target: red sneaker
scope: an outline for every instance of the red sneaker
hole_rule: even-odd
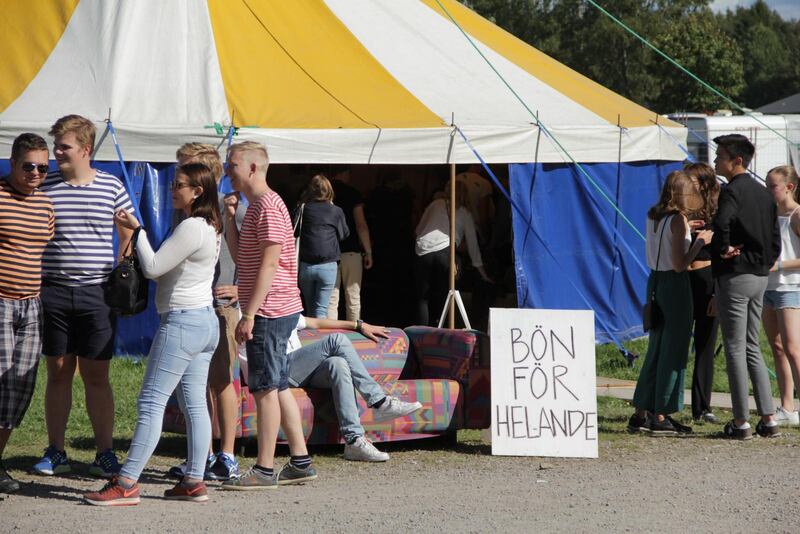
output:
[[[138,484],[134,484],[133,488],[127,489],[118,484],[118,476],[113,476],[109,482],[99,491],[85,494],[84,499],[88,504],[100,506],[129,506],[139,504],[140,500]]]
[[[164,498],[170,500],[178,500],[196,502],[203,502],[208,501],[208,494],[206,485],[202,482],[198,482],[197,484],[186,486],[179,482],[174,488],[164,491]]]

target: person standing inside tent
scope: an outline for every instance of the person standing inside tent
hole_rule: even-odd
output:
[[[190,449],[186,474],[176,486],[163,494],[166,499],[200,502],[209,500],[203,479],[208,445],[211,440],[211,427],[206,400],[209,363],[219,340],[218,322],[213,309],[212,287],[221,241],[222,224],[217,195],[216,177],[206,165],[195,163],[179,167],[171,187],[173,207],[183,212],[186,217],[162,244],[158,251],[154,252],[144,231],[135,216],[121,209],[116,215],[118,222],[134,232],[133,238],[140,265],[145,276],[158,281],[155,300],[160,322],[147,358],[147,366],[137,404],[138,416],[127,458],[118,476],[114,476],[101,490],[84,494],[84,501],[99,506],[122,506],[139,504],[140,499],[138,481],[161,436],[165,407],[170,396],[175,390],[187,423],[187,438]]]
[[[68,115],[57,120],[49,132],[54,138],[54,154],[59,170],[46,178],[41,190],[51,198],[55,209],[55,235],[44,251],[42,267],[43,349],[47,365],[47,382],[45,394],[45,416],[49,442],[42,458],[33,467],[33,471],[42,475],[64,474],[72,470],[65,449],[65,434],[72,403],[72,386],[77,366],[84,383],[86,407],[93,429],[97,452],[88,473],[100,477],[109,477],[117,473],[120,467],[112,446],[114,419],[114,400],[109,378],[109,369],[115,335],[115,320],[104,298],[104,286],[115,263],[113,232],[116,224],[119,241],[118,253],[124,252],[133,232],[115,220],[114,215],[120,208],[133,213],[132,203],[121,181],[114,176],[90,167],[95,137],[95,127],[91,121],[78,115]]]
[[[648,210],[646,225],[646,258],[651,271],[647,286],[647,299],[654,302],[651,307],[658,309],[659,320],[650,328],[647,354],[638,378],[632,403],[636,410],[628,422],[629,432],[646,431],[655,436],[692,432],[691,428],[681,424],[669,415],[683,410],[684,380],[690,340],[693,310],[691,287],[687,268],[703,246],[711,241],[713,234],[709,229],[700,231],[692,245],[688,217],[702,208],[702,199],[697,188],[687,173],[675,170],[668,176],[657,203]]]
[[[235,223],[226,225],[226,236],[231,253],[235,257],[239,271],[239,295],[242,312],[236,331],[237,341],[246,342],[249,367],[248,386],[255,399],[257,416],[258,456],[255,466],[239,478],[224,482],[222,488],[233,490],[270,489],[280,484],[294,484],[314,479],[318,476],[306,448],[299,408],[293,394],[289,391],[287,345],[302,308],[297,282],[297,266],[292,224],[287,208],[277,193],[268,186],[266,178],[269,161],[266,148],[257,142],[242,142],[231,146],[228,153],[228,173],[233,188],[243,194],[249,203],[240,233]],[[278,430],[282,426],[289,443],[291,459],[277,474],[274,469],[274,459]],[[226,216],[233,219],[238,198],[230,195],[226,200]]]
[[[450,265],[450,219],[455,208],[456,227],[455,245],[457,249],[462,240],[466,240],[467,250],[472,263],[484,281],[492,282],[484,268],[473,220],[471,215],[465,205],[465,185],[461,182],[456,182],[456,205],[454,209],[450,204],[451,192],[451,184],[447,184],[444,198],[435,199],[425,210],[416,228],[414,276],[416,293],[416,323],[422,325],[430,325],[431,299],[435,315],[439,310],[438,306],[443,306],[447,295],[448,280]]]
[[[341,255],[335,285],[331,295],[328,307],[328,319],[338,320],[340,286],[344,285],[346,317],[348,321],[358,320],[361,315],[361,287],[364,269],[369,270],[373,266],[372,244],[364,210],[364,201],[360,192],[350,184],[350,168],[341,167],[334,171],[332,183],[334,194],[334,202],[344,213],[349,235],[340,245]]]
[[[306,314],[311,317],[326,319],[330,300],[337,276],[337,267],[340,256],[340,242],[349,236],[349,230],[342,209],[334,204],[334,193],[330,182],[324,175],[314,175],[301,195],[300,202],[295,215],[295,223],[299,228],[300,249],[299,254],[299,283]]]
[[[240,317],[236,279],[236,265],[223,238],[214,279],[214,309],[219,322],[219,341],[209,366],[208,383],[210,400],[215,407],[220,434],[219,450],[215,455],[210,448],[206,466],[206,478],[214,480],[226,480],[239,475],[239,466],[234,454],[234,445],[240,400],[233,385],[239,346],[235,338],[235,329]],[[179,167],[193,163],[203,164],[210,169],[218,185],[222,178],[224,171],[217,149],[210,145],[198,143],[186,143],[177,150],[176,157]],[[241,226],[246,208],[242,202],[237,208],[234,219],[225,223]],[[186,462],[170,469],[170,475],[180,478],[186,473]],[[176,210],[177,223],[186,218],[182,210]],[[225,211],[220,198],[220,212]]]
[[[23,133],[14,139],[10,156],[11,174],[0,182],[0,316],[2,320],[0,327],[0,415],[0,460],[13,429],[19,427],[32,399],[35,386],[41,348],[41,305],[39,297],[41,281],[41,259],[45,246],[54,234],[55,216],[52,201],[37,189],[48,172],[48,146],[44,139],[32,133]],[[0,494],[19,490],[19,483],[11,477],[0,461]]]
[[[714,238],[712,242],[712,268],[716,283],[715,299],[723,337],[734,419],[724,426],[724,436],[734,439],[749,439],[753,433],[748,421],[749,416],[747,379],[749,374],[760,420],[755,430],[761,437],[774,437],[781,433],[774,419],[775,412],[770,383],[759,345],[759,333],[764,293],[767,287],[769,271],[781,255],[781,237],[776,205],[769,191],[754,180],[746,171],[756,149],[744,135],[730,134],[714,138],[717,148],[714,162],[716,173],[728,179],[728,185],[720,192],[717,213],[713,220]]]
[[[794,408],[794,385],[800,383],[800,212],[798,174],[792,166],[779,166],[769,171],[766,178],[767,186],[777,204],[782,244],[780,257],[770,271],[766,291],[764,295],[763,326],[772,349],[782,405],[776,409],[775,420],[780,425],[800,426],[800,416]]]
[[[494,215],[493,190],[491,183],[481,175],[482,167],[480,164],[472,164],[467,171],[461,173],[456,176],[456,180],[463,183],[465,187],[465,203],[471,214],[481,243],[488,243],[490,232],[490,224]]]
[[[719,326],[717,318],[710,306],[714,293],[714,282],[711,270],[710,246],[706,245],[698,253],[688,268],[692,290],[693,302],[693,334],[695,361],[693,374],[691,403],[693,420],[711,423],[719,422],[712,410],[711,403],[715,352]],[[684,170],[690,177],[698,188],[703,201],[703,208],[696,214],[697,218],[689,224],[704,227],[708,226],[715,213],[720,188],[714,169],[705,163],[690,163],[685,166]]]

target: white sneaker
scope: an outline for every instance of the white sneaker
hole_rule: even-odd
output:
[[[378,408],[374,409],[373,421],[378,422],[386,421],[407,415],[416,411],[422,408],[422,404],[418,402],[409,403],[392,396],[387,396],[382,405]]]
[[[389,455],[376,449],[370,440],[360,435],[352,444],[345,444],[344,455],[345,460],[372,462],[383,462],[389,460]]]
[[[774,419],[778,425],[783,426],[796,426],[800,425],[800,413],[797,411],[787,411],[782,407],[778,407],[774,416]]]

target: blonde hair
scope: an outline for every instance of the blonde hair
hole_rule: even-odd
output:
[[[794,167],[790,165],[783,165],[781,166],[777,166],[768,171],[767,176],[773,173],[782,177],[785,184],[794,184],[793,196],[794,200],[800,203],[800,187],[798,187],[798,174]]]
[[[224,173],[223,166],[217,151],[212,145],[194,142],[183,144],[176,152],[176,160],[184,159],[203,164],[210,169],[216,180],[220,179]]]
[[[93,152],[96,132],[93,122],[79,115],[72,114],[61,117],[54,123],[48,134],[55,137],[61,137],[68,133],[74,133],[75,137],[81,148],[86,146],[90,146],[90,151]]]
[[[269,163],[269,158],[267,149],[263,144],[252,141],[245,141],[231,145],[228,151],[228,157],[230,157],[236,153],[248,153],[255,154],[255,158],[251,160],[257,167],[260,171],[266,171]]]
[[[300,201],[303,203],[308,202],[333,202],[334,194],[333,188],[328,178],[321,174],[318,174],[313,177],[302,193]]]
[[[687,217],[703,208],[703,201],[698,189],[687,172],[681,171],[673,171],[668,175],[661,192],[659,200],[648,212],[648,217],[656,222],[668,215],[679,213]]]

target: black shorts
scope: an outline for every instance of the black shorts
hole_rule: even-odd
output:
[[[115,335],[115,318],[106,303],[104,297],[104,288],[102,284],[78,287],[72,287],[49,284],[43,284],[41,290],[41,298],[43,313],[43,344],[42,351],[45,356],[61,356],[70,354],[93,360],[108,360],[112,358]]]

